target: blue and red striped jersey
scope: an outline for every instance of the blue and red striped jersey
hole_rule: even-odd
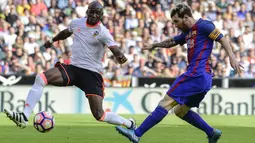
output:
[[[194,76],[199,75],[204,72],[208,72],[211,73],[211,68],[209,62],[210,56],[213,46],[214,41],[216,41],[220,40],[223,36],[220,31],[216,28],[212,22],[207,20],[199,19],[189,30],[189,31],[181,33],[180,35],[174,37],[175,42],[178,44],[182,45],[186,43],[187,43],[188,51],[187,55],[188,61],[188,65],[186,74],[189,76]]]

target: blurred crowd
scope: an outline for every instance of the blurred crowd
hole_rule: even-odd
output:
[[[125,54],[129,62],[123,65],[118,65],[110,51],[106,52],[103,62],[104,70],[105,68],[104,76],[111,81],[116,82],[126,77],[169,77],[173,78],[185,72],[187,64],[187,46],[185,45],[172,48],[162,49],[158,49],[151,52],[140,50],[144,43],[149,43],[158,42],[179,34],[178,29],[172,24],[170,16],[171,9],[178,3],[187,3],[191,8],[195,19],[203,18],[212,21],[215,25],[231,42],[232,47],[236,57],[244,67],[244,71],[243,75],[239,76],[234,73],[230,65],[226,52],[222,49],[221,45],[215,42],[211,58],[211,64],[213,71],[215,77],[230,77],[255,78],[255,29],[254,25],[255,21],[255,2],[252,0],[99,0],[104,6],[104,15],[102,22],[109,30],[114,37],[120,48]],[[73,41],[71,37],[63,41],[55,42],[53,48],[46,49],[42,46],[46,40],[48,40],[67,27],[71,20],[81,17],[85,17],[88,4],[93,0],[0,0],[0,75],[18,74],[27,75],[34,75],[50,68],[58,61],[69,64],[71,55],[70,46]]]

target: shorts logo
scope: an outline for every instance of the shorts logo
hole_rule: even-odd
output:
[[[94,38],[95,37],[100,34],[99,33],[98,30],[97,32],[96,30],[93,34]]]

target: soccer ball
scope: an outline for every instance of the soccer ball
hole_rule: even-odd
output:
[[[54,128],[55,122],[54,116],[50,113],[45,111],[44,111],[37,113],[34,117],[34,128],[38,131],[42,133],[45,133],[50,131]]]

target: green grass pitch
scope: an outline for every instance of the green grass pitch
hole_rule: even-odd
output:
[[[60,114],[55,115],[56,125],[52,131],[48,133],[40,133],[35,130],[32,125],[32,122],[29,122],[29,126],[24,129],[20,129],[13,124],[3,113],[0,113],[0,143],[128,143],[129,141],[125,138],[116,132],[114,126],[103,123],[95,121],[91,115],[79,114],[72,115]],[[207,140],[205,134],[199,130],[191,126],[185,122],[179,119],[173,115],[168,115],[163,121],[148,132],[144,135],[140,142],[143,143],[207,143]],[[255,143],[255,116],[203,116],[205,120],[209,123],[214,127],[221,129],[223,131],[223,135],[219,142],[220,143]],[[134,117],[139,125],[147,115],[134,115]],[[132,115],[122,115],[125,117],[129,117]]]

